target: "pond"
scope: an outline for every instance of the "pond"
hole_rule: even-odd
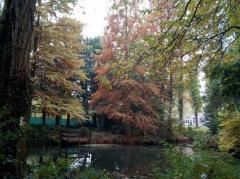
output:
[[[75,147],[65,148],[39,149],[30,149],[29,154],[27,160],[27,164],[33,167],[37,167],[41,165],[50,161],[55,161],[60,159],[66,159],[70,160],[69,168],[71,169],[76,168],[83,169],[87,167],[93,167],[100,170],[106,170],[117,178],[117,177],[122,178],[123,176],[131,178],[151,178],[153,169],[155,165],[161,166],[162,169],[166,168],[167,163],[163,148],[155,146],[148,147],[146,146],[131,146],[109,145],[90,145],[86,146]],[[31,178],[30,174],[27,178]]]
[[[207,150],[195,150],[193,151],[191,147],[181,146],[162,147],[158,146],[137,146],[115,145],[83,145],[85,146],[62,148],[30,148],[26,162],[29,169],[25,177],[26,179],[39,178],[64,178],[62,179],[74,178],[99,179],[99,177],[82,177],[81,175],[84,171],[93,169],[97,171],[105,171],[109,174],[111,178],[118,179],[128,179],[132,178],[143,179],[181,178],[186,179],[191,178],[195,179],[204,178],[216,178],[220,179],[233,178],[240,178],[240,161],[235,159],[228,154],[222,152]],[[40,177],[35,177],[40,175],[36,175],[36,171],[41,173]],[[59,167],[61,170],[56,171]],[[52,177],[46,177],[50,175]]]

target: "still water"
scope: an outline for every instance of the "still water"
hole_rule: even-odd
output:
[[[125,177],[130,178],[151,178],[154,167],[155,165],[163,169],[167,167],[167,162],[166,158],[164,154],[164,149],[156,146],[144,147],[146,146],[130,146],[108,145],[89,145],[85,146],[66,148],[40,149],[31,149],[28,156],[27,160],[27,164],[33,167],[37,167],[42,164],[51,161],[62,159],[70,160],[69,169],[83,169],[87,167],[93,167],[101,170],[105,169],[113,175],[121,178]]]

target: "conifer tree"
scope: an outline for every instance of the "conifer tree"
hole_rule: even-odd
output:
[[[34,105],[37,112],[43,111],[51,115],[69,114],[74,117],[82,120],[86,114],[82,105],[82,101],[80,97],[83,92],[80,83],[86,79],[85,74],[80,69],[84,64],[82,59],[80,59],[80,54],[83,50],[82,39],[80,35],[82,26],[79,22],[67,16],[71,11],[71,7],[74,2],[70,1],[51,3],[51,1],[46,1],[42,2],[39,0],[38,2],[36,18],[34,52],[32,60],[32,74],[34,85]]]

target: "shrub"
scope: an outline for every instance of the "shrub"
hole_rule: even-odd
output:
[[[217,148],[218,146],[218,137],[216,135],[214,136],[211,135],[210,131],[206,128],[189,128],[185,130],[183,134],[188,137],[192,138],[194,141],[194,146],[200,148],[204,149],[213,148]]]
[[[58,128],[50,126],[36,126],[26,125],[25,128],[27,139],[27,143],[31,145],[56,145],[60,144],[60,135],[59,137],[60,132]]]
[[[68,159],[60,159],[56,161],[55,162],[51,161],[47,163],[41,165],[39,168],[35,169],[33,168],[31,169],[33,174],[34,178],[41,179],[69,179],[73,178],[88,179],[110,179],[110,175],[104,170],[99,170],[92,168],[87,168],[83,170],[79,168],[72,168],[70,167],[72,160]]]
[[[240,112],[225,112],[225,113],[221,115],[221,120],[223,121],[221,124],[220,141],[220,145],[222,149],[228,151],[233,152],[233,154],[235,154],[240,155]]]
[[[108,173],[104,170],[97,170],[93,168],[89,168],[87,169],[86,169],[80,173],[80,178],[83,179],[110,179],[110,177]]]
[[[175,149],[170,149],[166,151],[167,157],[169,161],[169,165],[164,172],[158,172],[162,170],[158,168],[155,169],[154,174],[155,178],[160,179],[170,179],[174,178],[181,179],[186,179],[190,178],[193,179],[197,179],[205,177],[207,178],[228,179],[232,179],[240,177],[240,166],[235,159],[231,158],[228,154],[223,153],[221,154],[216,152],[210,151],[202,151],[196,152],[192,156],[188,156],[179,151]]]

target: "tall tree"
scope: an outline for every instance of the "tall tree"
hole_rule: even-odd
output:
[[[198,78],[198,71],[196,68],[194,71],[189,74],[190,84],[190,93],[192,100],[192,104],[194,112],[195,120],[195,124],[198,129],[199,126],[198,113],[201,112],[202,104],[202,99],[200,95],[200,86]]]
[[[91,94],[95,93],[97,88],[97,83],[95,79],[96,75],[95,70],[94,72],[94,67],[96,63],[94,57],[95,59],[95,56],[100,54],[102,49],[100,39],[100,37],[96,37],[94,38],[85,38],[83,42],[85,46],[85,50],[82,52],[82,56],[84,59],[85,65],[80,69],[83,70],[86,74],[88,79],[82,84],[85,91],[85,92],[83,95],[83,99],[84,105],[86,109],[89,109],[89,102]]]
[[[35,1],[20,2],[16,1],[6,1],[4,5],[4,10],[1,18],[0,31],[1,58],[0,79],[1,77],[0,88],[0,107],[6,106],[13,116],[17,118],[23,117],[27,118],[29,114],[30,100],[30,85],[29,78],[30,68],[29,64],[30,60],[31,40],[33,29],[33,15],[35,7]]]
[[[1,141],[1,153],[6,155],[5,161],[8,161],[2,166],[7,168],[0,168],[0,172],[10,171],[10,174],[16,176],[19,171],[15,162],[16,160],[18,163],[16,145],[18,140],[19,126],[20,118],[26,119],[30,116],[31,98],[30,69],[30,54],[33,29],[33,25],[35,6],[35,0],[27,0],[23,1],[13,0],[5,0],[4,3],[3,13],[0,17],[0,109],[4,109],[8,115],[0,115],[1,124],[2,124],[0,129],[1,137],[5,134],[10,134],[16,137],[8,138],[7,142],[5,137]]]
[[[240,68],[239,58],[237,54],[235,54],[231,57],[235,57],[231,61],[227,61],[214,67],[209,75],[209,85],[207,97],[207,103],[205,111],[206,119],[206,123],[209,128],[213,134],[220,133],[220,144],[223,149],[233,153],[239,156],[239,141],[240,135],[239,130],[240,122],[239,118],[240,104],[239,82]]]
[[[50,1],[44,1],[38,0],[37,8],[34,44],[34,52],[32,60],[32,78],[34,82],[34,110],[41,111],[50,115],[71,114],[71,116],[80,119],[85,119],[85,113],[80,96],[83,91],[80,85],[86,78],[85,74],[80,69],[83,65],[83,60],[79,57],[83,49],[82,39],[80,35],[82,26],[79,22],[67,16],[72,10],[71,6],[74,5],[74,1],[67,0],[62,3],[58,0],[55,4]],[[66,17],[58,17],[56,13],[60,13]]]
[[[136,64],[138,58],[137,54],[146,44],[142,43],[142,39],[147,33],[147,29],[142,26],[141,19],[142,14],[140,12],[140,1],[135,0],[129,1],[123,1],[117,0],[113,5],[112,11],[109,17],[109,22],[103,40],[103,49],[100,55],[96,59],[97,68],[96,66],[97,78],[100,82],[98,90],[92,97],[92,105],[96,106],[97,115],[100,116],[102,115],[111,120],[116,120],[122,122],[127,128],[129,134],[132,128],[137,128],[144,131],[150,131],[157,128],[157,122],[158,115],[154,108],[153,103],[154,99],[160,98],[160,90],[159,86],[148,81],[147,72],[143,67],[148,65],[147,63],[142,65]]]
[[[183,67],[184,69],[182,60],[180,60],[179,67],[179,73],[177,73],[176,81],[175,84],[176,84],[175,86],[177,94],[177,105],[179,116],[179,127],[181,131],[183,129],[184,121],[183,116],[184,110],[183,112],[184,108],[184,80],[183,75],[184,77]]]

